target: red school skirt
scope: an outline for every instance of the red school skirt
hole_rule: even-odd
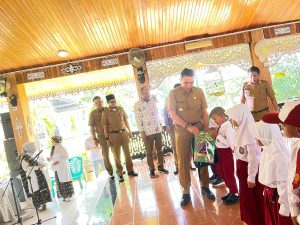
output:
[[[264,191],[264,196],[265,216],[265,224],[268,225],[293,225],[290,215],[289,217],[283,216],[279,214],[280,204],[278,203],[279,197],[276,191],[276,189],[265,186]]]
[[[217,147],[216,152],[218,158],[218,162],[214,165],[214,167],[218,176],[222,178],[225,182],[225,183],[228,188],[230,193],[234,194],[238,194],[238,189],[236,180],[234,174],[234,161],[233,157],[232,150],[231,148],[218,148]]]
[[[237,175],[239,180],[240,198],[240,210],[241,220],[248,225],[265,225],[264,206],[263,189],[265,188],[258,181],[258,176],[256,176],[256,186],[253,188],[248,188],[247,180],[248,176],[248,162],[241,160],[237,160]]]

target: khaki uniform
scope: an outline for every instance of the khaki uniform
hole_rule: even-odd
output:
[[[109,137],[111,141],[112,145],[112,150],[116,165],[117,169],[117,174],[120,176],[124,175],[123,174],[123,169],[120,157],[121,153],[121,146],[125,157],[126,167],[128,173],[133,171],[133,165],[129,149],[129,135],[127,131],[125,126],[125,122],[128,118],[127,115],[122,107],[118,107],[114,109],[110,108],[106,108],[102,116],[102,121],[103,125],[107,125],[108,127]]]
[[[202,113],[207,107],[205,96],[201,88],[193,87],[189,93],[185,91],[182,87],[178,87],[170,91],[169,98],[169,110],[173,111],[187,123],[197,126],[199,130],[203,130],[204,126],[202,122]],[[179,179],[181,185],[183,189],[183,194],[188,194],[190,191],[191,180],[190,175],[191,145],[191,141],[194,135],[184,128],[180,126],[175,125],[175,142],[176,146],[178,163]],[[208,167],[204,167],[199,169],[200,181],[201,187],[209,188],[209,180]]]
[[[102,118],[102,114],[105,109],[103,106],[102,108],[93,110],[90,114],[89,116],[89,120],[88,125],[95,128],[96,132],[97,138],[102,149],[102,153],[105,167],[108,173],[111,175],[113,174],[113,170],[109,157],[109,147],[105,138],[104,133],[103,126],[101,122]]]
[[[268,97],[272,97],[276,96],[271,86],[267,81],[261,80],[256,84],[252,84],[254,83],[248,82],[244,83],[241,97],[250,110],[255,120],[255,121],[259,121],[265,113],[269,112],[268,101]]]

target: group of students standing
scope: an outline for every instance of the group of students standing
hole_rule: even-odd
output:
[[[240,200],[240,210],[241,220],[249,225],[278,225],[299,224],[300,212],[300,151],[300,101],[286,103],[280,112],[270,113],[266,106],[261,110],[252,110],[246,103],[246,98],[257,98],[264,104],[256,104],[255,101],[249,102],[255,107],[261,107],[267,104],[267,98],[269,96],[276,110],[278,106],[272,88],[264,81],[259,81],[259,71],[257,67],[250,67],[249,72],[251,77],[256,76],[254,81],[247,82],[243,88],[243,93],[246,93],[246,97],[242,98],[242,103],[226,110],[220,107],[213,108],[209,116],[217,126],[213,128],[209,127],[206,101],[202,90],[193,86],[194,78],[194,72],[189,69],[184,69],[181,74],[181,84],[170,91],[168,99],[168,111],[174,125],[175,140],[178,162],[179,180],[183,190],[181,206],[187,205],[190,201],[190,175],[188,170],[190,162],[190,145],[192,137],[198,135],[200,131],[210,131],[216,138],[216,152],[218,160],[214,167],[217,175],[223,179],[229,190],[228,194],[221,198],[226,204],[233,204]],[[207,167],[199,169],[199,176],[202,194],[210,199],[214,199],[209,189],[205,189],[208,185],[208,176]],[[288,148],[287,139],[293,142],[291,149]],[[235,171],[240,185],[236,185]],[[283,134],[278,125],[282,125]]]

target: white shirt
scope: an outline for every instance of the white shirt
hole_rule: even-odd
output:
[[[281,215],[289,217],[290,211],[288,201],[288,166],[290,158],[290,153],[284,140],[281,132],[277,124],[268,124],[261,121],[260,122],[256,122],[252,128],[253,133],[256,139],[260,140],[263,146],[261,147],[263,150],[261,154],[259,169],[259,174],[258,179],[260,183],[268,187],[272,188],[276,188],[279,196],[279,200],[278,201],[280,205],[279,212]]]
[[[284,216],[290,216],[290,211],[288,201],[288,160],[289,160],[283,151],[274,149],[274,146],[267,146],[263,147],[263,151],[261,155],[259,170],[259,182],[264,185],[271,188],[276,188],[279,196],[279,200],[278,201],[280,205],[279,213]]]
[[[233,143],[234,137],[234,129],[233,129],[231,124],[230,121],[227,121],[223,123],[218,130],[218,134],[216,138],[216,142],[215,144],[217,148],[229,148],[233,149],[234,147]]]
[[[155,101],[151,99],[147,102],[141,100],[134,104],[134,109],[137,125],[139,132],[140,132],[144,131],[146,135],[147,136],[162,132],[162,128],[161,123],[159,117],[158,109],[157,109]]]
[[[103,159],[102,152],[100,147],[95,145],[94,141],[92,137],[89,137],[85,142],[85,146],[87,151],[89,151],[89,154],[92,161],[95,161]]]
[[[57,143],[56,145],[55,143],[54,153],[51,158],[51,163],[51,167],[53,171],[57,172],[59,179],[60,182],[67,182],[72,181],[72,179],[69,165],[67,159],[68,161],[68,154],[65,148],[59,143]],[[52,163],[56,162],[57,160],[58,164],[57,165],[53,165]]]
[[[255,144],[247,144],[249,145],[241,146],[235,146],[234,149],[234,157],[237,159],[242,160],[248,162],[248,176],[247,181],[250,182],[255,183],[255,178],[258,172],[258,169],[261,151],[259,147]]]
[[[297,217],[298,222],[300,222],[300,205],[299,192],[299,188],[294,190],[292,185],[294,178],[296,170],[297,159],[297,155],[298,151],[300,148],[300,138],[295,138],[292,143],[291,146],[291,160],[289,168],[289,181],[288,185],[289,191],[289,204],[291,212],[291,216],[294,217],[298,216]]]

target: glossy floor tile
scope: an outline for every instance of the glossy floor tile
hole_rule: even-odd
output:
[[[225,186],[215,188],[211,188],[218,198],[214,201],[209,200],[202,196],[200,190],[200,186],[197,171],[191,171],[192,184],[191,191],[192,203],[182,209],[179,203],[182,195],[178,177],[173,174],[174,168],[171,155],[166,158],[166,168],[170,170],[170,175],[158,174],[153,180],[149,176],[146,161],[135,161],[135,169],[140,175],[135,178],[126,178],[124,183],[119,184],[120,195],[117,196],[111,222],[112,225],[117,224],[122,224],[167,225],[195,225],[199,224],[214,225],[243,225],[239,216],[239,205],[227,206],[219,199],[227,193]]]

